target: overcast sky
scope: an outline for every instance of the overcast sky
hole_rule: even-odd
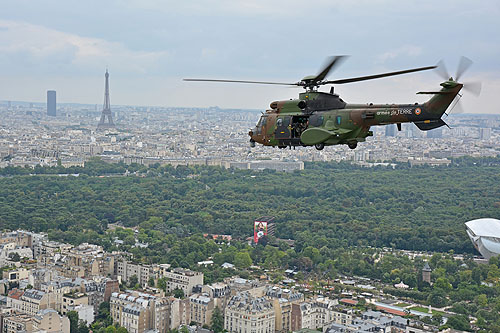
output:
[[[77,0],[0,0],[0,100],[45,101],[46,90],[56,89],[59,102],[103,103],[104,71],[109,68],[111,104],[174,106],[211,106],[265,109],[272,100],[295,98],[301,88],[228,84],[182,82],[183,77],[197,77],[295,82],[307,75],[316,74],[328,55],[351,55],[329,78],[337,79],[436,64],[442,58],[446,63],[450,74],[454,75],[459,57],[464,54],[475,62],[463,77],[463,81],[482,81],[483,89],[480,98],[465,93],[463,100],[467,112],[500,113],[497,98],[500,92],[500,1],[443,0],[439,1],[327,0],[314,1],[294,0],[198,0],[194,1],[144,0]],[[438,89],[442,78],[431,71],[392,78],[335,86],[345,101],[355,103],[378,102],[382,103],[423,101],[426,97],[414,95],[419,90]]]

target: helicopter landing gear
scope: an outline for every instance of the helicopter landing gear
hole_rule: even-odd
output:
[[[287,147],[285,146],[278,146],[279,149],[283,149]]]
[[[357,146],[357,142],[355,141],[351,141],[353,142],[348,142],[348,147],[351,149],[355,149]]]
[[[323,150],[325,145],[323,144],[325,143],[318,143],[320,144],[315,144],[315,148],[318,150]]]

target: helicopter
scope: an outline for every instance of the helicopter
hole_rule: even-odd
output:
[[[327,75],[344,60],[347,56],[335,56],[328,58],[320,72],[316,75],[307,76],[297,82],[292,83],[257,81],[209,79],[183,79],[185,81],[242,83],[279,85],[303,87],[305,91],[299,94],[299,98],[272,102],[269,109],[262,114],[255,127],[249,131],[251,148],[257,143],[280,148],[303,146],[312,146],[321,151],[325,146],[346,144],[350,149],[355,149],[359,142],[364,142],[366,138],[373,135],[372,126],[395,124],[400,132],[402,123],[412,122],[423,132],[443,126],[448,126],[442,118],[451,104],[456,100],[451,109],[455,106],[461,96],[460,92],[463,87],[478,95],[480,91],[480,85],[476,83],[466,84],[457,81],[473,62],[465,57],[461,57],[455,78],[449,76],[442,61],[436,65],[365,76],[334,80],[326,80]],[[416,93],[434,95],[424,104],[353,104],[347,103],[331,88],[329,92],[318,91],[322,85],[345,84],[429,70],[436,68],[445,81],[440,84],[441,89],[434,91],[423,91]]]

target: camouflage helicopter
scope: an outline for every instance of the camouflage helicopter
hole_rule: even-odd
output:
[[[374,136],[369,127],[381,125],[396,124],[400,132],[402,123],[413,122],[420,130],[425,131],[447,125],[441,117],[459,94],[465,84],[457,82],[461,76],[473,62],[463,56],[460,61],[455,79],[448,75],[444,66],[441,61],[437,66],[430,66],[372,75],[335,80],[326,80],[326,76],[347,56],[336,56],[328,59],[325,65],[317,75],[303,77],[301,81],[293,83],[234,80],[204,79],[183,79],[187,81],[244,83],[281,85],[302,87],[306,90],[299,94],[299,98],[272,102],[269,109],[261,116],[256,126],[249,133],[251,146],[254,147],[256,142],[266,146],[275,146],[282,148],[300,146],[313,146],[320,151],[326,146],[333,145],[346,144],[349,148],[354,149],[369,136]],[[439,73],[447,80],[440,84],[442,88],[438,91],[423,91],[416,94],[428,94],[435,95],[423,104],[349,104],[343,101],[338,94],[334,93],[333,87],[327,92],[318,91],[319,87],[325,85],[350,83],[428,70],[439,68]],[[466,86],[472,93],[479,94],[480,88],[479,84],[474,83]]]

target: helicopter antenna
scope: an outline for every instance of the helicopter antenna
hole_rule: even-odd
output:
[[[457,97],[454,101],[452,107],[451,107],[449,112],[445,112],[446,116],[448,116],[451,114],[455,107],[457,107],[457,112],[454,113],[456,114],[463,113],[463,109],[460,106],[459,102],[463,95],[459,93],[458,92]]]

